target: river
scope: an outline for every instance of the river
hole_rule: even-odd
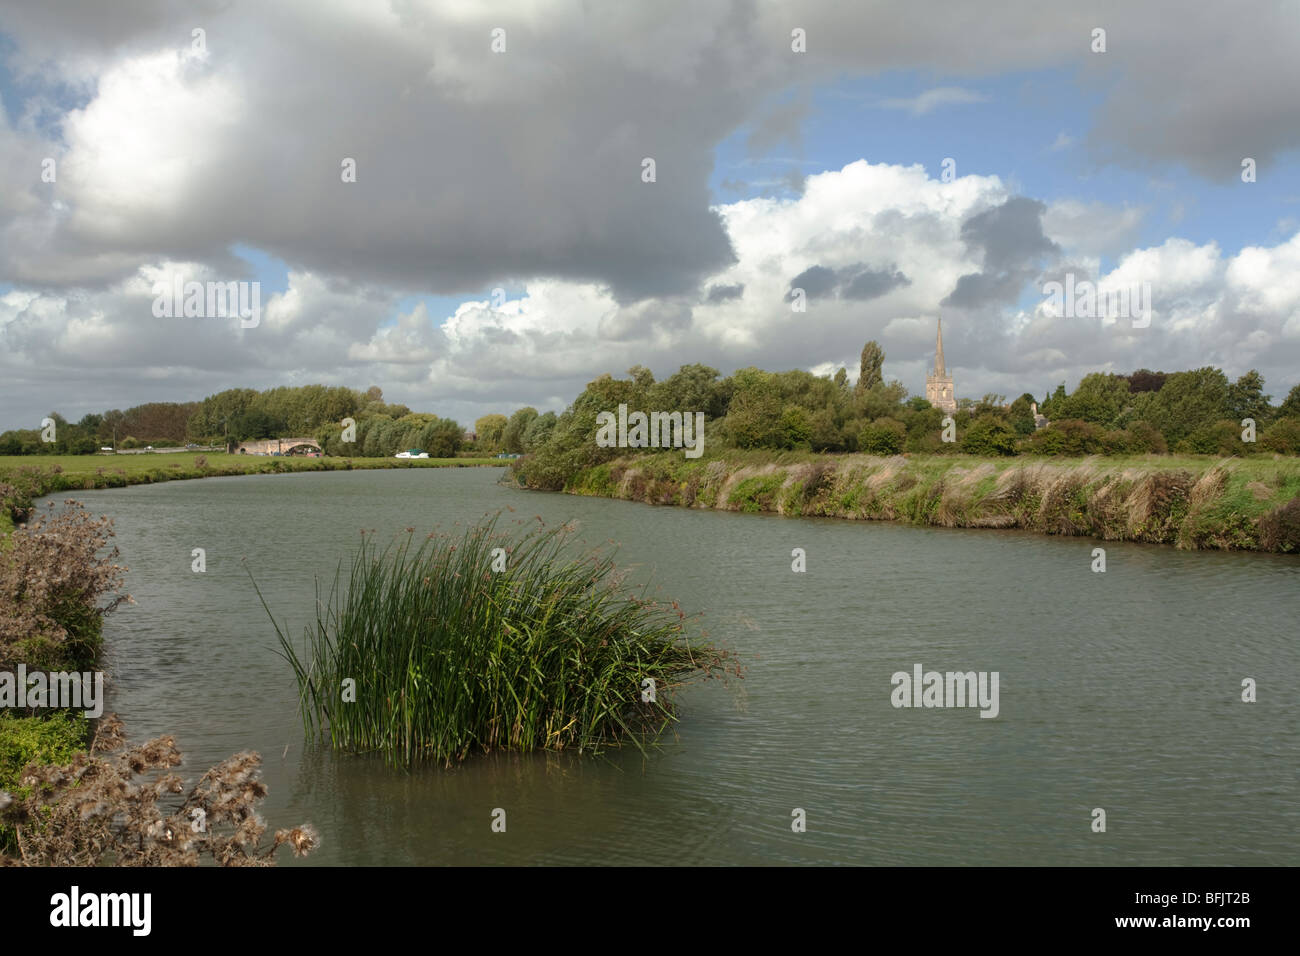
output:
[[[270,793],[262,809],[271,829],[310,821],[322,832],[322,848],[300,864],[283,855],[280,865],[609,864],[1196,865],[1295,864],[1300,857],[1300,642],[1300,557],[1187,551],[1105,542],[1107,572],[1092,572],[1094,541],[1005,532],[709,512],[514,490],[497,484],[498,469],[412,469],[219,478],[75,493],[91,511],[112,516],[135,604],[110,615],[105,630],[110,699],[133,741],[172,732],[185,756],[189,780],[237,750],[259,751]],[[314,611],[316,576],[329,579],[365,527],[385,538],[407,527],[448,530],[509,506],[520,520],[575,521],[584,541],[619,543],[619,563],[700,618],[711,640],[732,648],[748,668],[744,681],[706,683],[685,693],[676,732],[647,758],[630,749],[595,757],[564,754],[476,756],[454,770],[422,765],[409,773],[305,743],[292,676],[245,568],[250,569],[277,616],[298,638]],[[998,714],[986,720],[977,708],[893,707],[891,674],[927,670],[998,672]],[[1258,702],[1241,701],[1244,678],[1258,681]],[[206,551],[206,573],[191,570],[193,548]],[[794,548],[806,551],[806,573],[791,571]],[[492,832],[495,808],[506,810],[506,832]],[[1094,808],[1105,809],[1106,831],[1093,832]],[[806,814],[806,832],[791,829],[796,807]]]

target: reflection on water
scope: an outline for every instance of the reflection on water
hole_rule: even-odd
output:
[[[1230,555],[1107,543],[1107,573],[1090,572],[1092,540],[703,512],[517,491],[496,485],[496,469],[428,469],[207,479],[80,494],[89,509],[112,516],[136,602],[108,619],[109,707],[123,715],[133,739],[174,732],[193,776],[240,749],[263,754],[269,826],[316,823],[324,844],[305,864],[605,863],[610,864],[1293,864],[1297,857],[1300,654],[1300,559],[1292,556]],[[281,624],[299,634],[314,612],[316,576],[327,582],[356,543],[358,530],[447,529],[510,506],[519,520],[576,521],[585,542],[618,542],[619,564],[702,618],[711,639],[734,649],[749,670],[741,683],[700,685],[687,693],[675,733],[647,758],[632,749],[590,756],[492,754],[450,770],[431,765],[408,773],[304,744],[291,671],[275,652],[275,636],[250,582],[250,570]],[[927,670],[999,671],[1000,715],[980,720],[978,710],[894,709],[889,675],[919,663]],[[1259,681],[1259,703],[1239,701],[1244,677]],[[1092,808],[1106,808],[1108,833],[1091,833]],[[791,550],[807,551],[807,573],[791,573]],[[807,810],[807,833],[791,832],[791,810]],[[207,573],[190,571],[195,546],[207,551]],[[490,830],[493,809],[506,810],[506,833]]]

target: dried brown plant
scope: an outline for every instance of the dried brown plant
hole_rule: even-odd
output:
[[[273,866],[275,850],[287,845],[296,856],[305,856],[319,845],[319,836],[310,824],[277,831],[269,841],[265,839],[266,824],[256,809],[268,790],[260,778],[260,755],[250,752],[235,754],[206,773],[188,792],[180,776],[169,771],[183,760],[172,735],[162,736],[135,747],[125,747],[122,722],[113,714],[102,720],[89,750],[62,766],[33,763],[23,770],[20,794],[0,793],[0,820],[16,828],[19,857],[0,857],[0,865],[35,866],[197,866],[205,854],[220,866]]]
[[[77,502],[69,500],[61,511],[51,503],[48,510],[16,529],[0,550],[0,670],[10,670],[20,661],[31,667],[81,669],[89,666],[97,656],[103,617],[130,597],[119,593],[125,568],[117,563],[118,549],[101,554],[113,533],[111,519],[90,515]]]

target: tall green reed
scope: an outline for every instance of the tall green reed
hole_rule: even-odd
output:
[[[296,675],[306,733],[325,735],[338,750],[381,753],[389,763],[408,766],[421,757],[454,763],[477,751],[579,748],[580,753],[627,741],[641,748],[675,719],[672,692],[691,680],[738,672],[724,651],[688,640],[685,616],[676,604],[662,605],[624,587],[611,554],[601,551],[573,552],[564,526],[498,533],[499,514],[456,536],[430,534],[417,545],[412,531],[382,549],[364,532],[345,582],[341,560],[326,601],[317,582],[317,615],[298,650],[271,616],[282,652]],[[642,701],[647,680],[654,681],[654,701]]]

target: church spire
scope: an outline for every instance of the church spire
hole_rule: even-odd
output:
[[[936,345],[935,374],[940,377],[946,376],[946,372],[944,360],[942,337],[941,317],[938,321],[938,325]]]

